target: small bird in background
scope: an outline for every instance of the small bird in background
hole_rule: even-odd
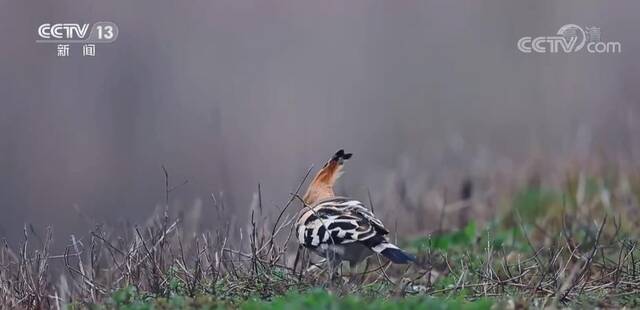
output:
[[[343,197],[336,197],[333,188],[334,184],[342,173],[344,162],[353,156],[349,153],[345,153],[342,149],[335,153],[317,174],[311,182],[303,198],[306,205],[296,223],[296,235],[300,244],[328,260],[333,267],[337,267],[342,261],[348,261],[352,267],[374,253],[379,253],[394,263],[403,264],[415,261],[415,257],[402,250],[397,246],[389,242],[385,236],[390,233],[381,222],[361,201]]]

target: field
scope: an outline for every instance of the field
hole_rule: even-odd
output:
[[[414,265],[391,265],[380,257],[372,257],[354,269],[343,266],[339,279],[330,280],[318,258],[299,248],[292,236],[291,225],[301,205],[298,194],[303,182],[292,190],[291,197],[271,214],[264,213],[259,189],[248,220],[232,219],[225,216],[224,202],[212,195],[211,203],[223,225],[214,230],[196,231],[187,219],[201,216],[187,212],[175,216],[164,206],[144,224],[101,225],[87,233],[71,236],[64,253],[51,253],[54,246],[50,230],[42,231],[26,226],[21,247],[3,246],[0,250],[0,307],[72,309],[207,309],[228,308],[253,309],[448,309],[636,307],[640,306],[640,251],[637,245],[640,191],[640,173],[636,169],[617,166],[595,165],[587,168],[524,172],[505,181],[495,178],[461,180],[454,190],[426,189],[422,200],[409,197],[411,193],[396,184],[394,197],[368,198],[375,212],[383,212],[383,205],[397,205],[398,212],[411,220],[391,226],[393,239],[410,252],[417,253],[418,263]],[[167,184],[167,200],[172,188]]]

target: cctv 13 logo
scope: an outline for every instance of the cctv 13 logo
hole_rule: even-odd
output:
[[[119,30],[116,24],[112,22],[97,22],[92,25],[88,23],[81,24],[79,23],[46,23],[42,24],[38,27],[37,32],[39,38],[35,42],[42,43],[109,43],[114,42],[117,38]]]

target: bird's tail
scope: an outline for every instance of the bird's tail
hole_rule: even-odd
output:
[[[375,252],[381,254],[390,260],[394,263],[399,264],[406,264],[410,262],[415,262],[416,260],[415,256],[412,255],[399,248],[399,247],[389,242],[382,237],[378,238],[373,238],[378,240],[372,240],[376,244],[369,247]]]

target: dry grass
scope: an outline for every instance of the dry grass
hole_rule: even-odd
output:
[[[304,291],[313,287],[324,287],[338,295],[359,295],[365,298],[390,298],[411,295],[430,295],[444,298],[463,297],[470,300],[487,297],[508,307],[522,303],[539,307],[559,305],[637,306],[640,301],[640,272],[637,230],[640,178],[622,169],[612,171],[570,172],[548,183],[538,173],[520,177],[517,186],[499,187],[489,182],[470,194],[470,181],[462,182],[462,189],[451,194],[438,190],[413,196],[395,186],[396,205],[403,206],[401,212],[414,215],[403,230],[413,231],[413,238],[403,244],[419,254],[419,264],[411,266],[393,266],[379,257],[371,257],[356,270],[344,270],[341,281],[331,283],[324,266],[292,240],[292,224],[300,207],[299,192],[305,177],[273,221],[263,220],[261,192],[259,186],[246,229],[240,229],[228,217],[224,225],[213,231],[198,232],[184,222],[184,218],[198,218],[200,214],[188,214],[173,219],[166,208],[155,214],[143,225],[99,226],[81,237],[72,235],[64,253],[54,255],[51,229],[42,236],[26,225],[20,248],[12,248],[5,243],[0,252],[0,306],[4,308],[63,308],[69,305],[114,305],[114,294],[124,288],[132,287],[146,299],[177,296],[195,297],[204,295],[236,305],[251,296],[267,300],[290,291]],[[224,218],[224,202],[212,195],[212,202],[220,217]],[[386,204],[383,199],[369,202],[377,208]],[[166,173],[166,200],[172,190]],[[414,221],[415,214],[433,219],[429,221]],[[240,231],[240,238],[233,238],[233,230]],[[475,229],[474,223],[482,223],[482,228]]]

